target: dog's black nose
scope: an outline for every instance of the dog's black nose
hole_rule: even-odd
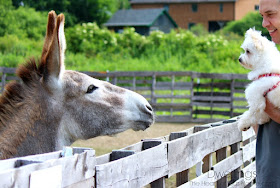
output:
[[[241,63],[241,58],[239,58],[239,62]]]

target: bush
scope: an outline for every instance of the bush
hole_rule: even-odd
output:
[[[224,32],[232,32],[237,34],[241,36],[244,36],[245,32],[250,28],[256,27],[255,28],[256,30],[260,30],[265,37],[266,35],[269,39],[270,37],[268,31],[264,28],[262,26],[262,19],[261,15],[257,12],[250,12],[252,13],[248,13],[243,19],[235,21],[230,22],[223,28]]]

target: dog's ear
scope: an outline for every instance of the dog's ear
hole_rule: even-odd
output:
[[[261,37],[261,32],[257,31],[254,31],[250,33],[251,35],[252,40],[255,47],[258,51],[263,51],[264,49],[264,44],[265,40],[264,42],[262,35]]]

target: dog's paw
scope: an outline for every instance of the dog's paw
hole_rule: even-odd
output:
[[[239,130],[242,131],[247,131],[250,127],[250,125],[246,125],[244,122],[240,121],[238,121],[237,125]]]

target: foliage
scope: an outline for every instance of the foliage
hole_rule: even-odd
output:
[[[95,22],[100,25],[106,22],[112,15],[116,11],[120,8],[128,8],[129,4],[128,0],[70,0],[59,0],[61,1],[53,0],[47,0],[49,1],[41,0],[13,0],[13,5],[17,8],[21,6],[27,6],[32,7],[39,11],[47,11],[54,10],[58,13],[62,12],[66,14],[66,26],[72,26],[77,23],[88,22]]]
[[[25,8],[22,7],[8,11],[3,20],[4,25],[0,30],[0,36],[9,35],[15,35],[21,38],[25,38],[26,37],[32,39],[38,40],[42,38],[44,35],[46,25],[47,21],[47,13],[43,12],[37,12],[32,8]]]
[[[6,18],[8,17],[9,11],[11,11],[13,8],[11,0],[0,0],[0,36],[3,36],[5,32],[5,29],[8,27],[9,23]]]
[[[169,33],[165,34],[160,31],[154,31],[148,36],[142,36],[135,32],[134,28],[125,28],[122,34],[112,32],[105,28],[99,27],[97,23],[88,22],[88,23],[79,24],[65,29],[67,43],[66,60],[66,65],[69,69],[89,71],[134,71],[179,71],[216,72],[241,73],[248,72],[239,65],[238,60],[241,50],[240,46],[244,38],[229,32],[208,33],[198,25],[196,29],[190,31],[182,29],[173,30]],[[14,67],[28,58],[33,56],[39,59],[43,43],[43,39],[47,18],[47,12],[36,12],[33,8],[23,7],[9,10],[6,19],[9,23],[4,30],[4,34],[0,38],[0,66],[9,66]]]
[[[250,28],[256,27],[254,28],[257,30],[259,30],[263,32],[261,33],[269,38],[270,38],[268,31],[264,28],[262,26],[262,19],[261,15],[257,12],[250,12],[252,13],[248,13],[243,19],[235,21],[230,22],[223,28],[224,32],[232,32],[237,34],[241,36],[244,36],[244,33]]]

